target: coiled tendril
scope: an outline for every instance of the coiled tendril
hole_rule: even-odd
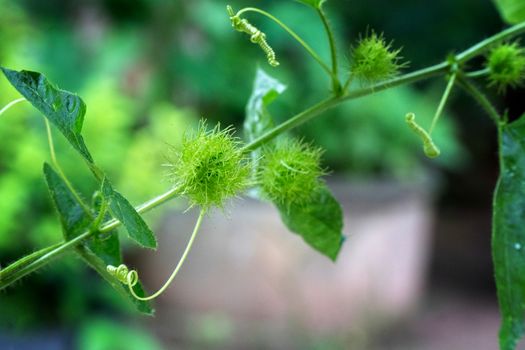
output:
[[[410,128],[412,130],[422,139],[424,152],[427,157],[432,158],[438,157],[440,155],[440,151],[438,147],[434,143],[429,133],[416,123],[415,118],[415,113],[407,113],[405,119],[406,122]]]
[[[266,40],[266,34],[261,31],[250,23],[248,20],[240,18],[240,16],[236,15],[232,7],[228,4],[227,9],[233,28],[239,32],[243,32],[250,35],[250,41],[253,43],[258,44],[265,54],[266,54],[268,62],[271,66],[276,67],[280,64],[276,59],[276,55],[274,51],[271,47]]]
[[[127,285],[131,293],[136,299],[144,301],[151,300],[157,297],[167,289],[174,279],[184,262],[193,244],[195,238],[200,227],[206,211],[205,210],[201,210],[190,239],[181,258],[180,259],[171,275],[162,287],[155,293],[147,297],[142,297],[136,294],[133,288],[139,281],[137,270],[131,270],[124,264],[122,264],[117,267],[109,264],[106,269],[108,273],[122,283]]]
[[[125,264],[122,264],[117,267],[110,265],[107,266],[107,272],[111,275],[117,278],[121,283],[126,284],[132,287],[136,285],[138,281],[138,273],[134,270],[129,270]]]

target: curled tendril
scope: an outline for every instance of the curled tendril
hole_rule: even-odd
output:
[[[138,296],[133,288],[138,282],[138,274],[136,270],[131,270],[124,264],[122,264],[117,267],[109,264],[106,269],[108,273],[122,283],[128,286],[130,292],[136,299],[145,301],[154,299],[163,293],[167,289],[174,279],[182,266],[192,246],[206,212],[205,210],[201,210],[192,234],[183,254],[171,275],[162,287],[155,293],[146,297]]]
[[[233,28],[239,32],[243,32],[250,35],[250,41],[255,44],[258,44],[263,51],[266,55],[268,62],[271,66],[276,67],[280,64],[277,60],[275,52],[271,47],[266,40],[266,34],[261,31],[250,23],[247,19],[243,19],[238,15],[236,15],[232,7],[228,4],[227,9]]]
[[[427,157],[432,158],[438,157],[440,155],[440,151],[438,147],[434,143],[429,133],[417,124],[415,120],[415,113],[408,113],[405,118],[406,122],[410,128],[412,130],[422,139],[424,152]]]
[[[122,264],[117,267],[110,265],[107,266],[107,272],[111,275],[117,278],[121,283],[126,284],[132,287],[136,285],[138,281],[138,274],[135,270],[131,270],[124,264]]]

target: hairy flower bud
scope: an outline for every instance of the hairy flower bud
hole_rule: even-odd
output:
[[[239,140],[232,136],[233,128],[220,129],[219,125],[207,132],[205,122],[201,122],[197,130],[184,136],[181,147],[174,153],[170,167],[170,176],[181,193],[189,198],[191,206],[197,205],[206,210],[213,206],[222,208],[226,200],[236,195],[246,187],[249,174],[249,169],[239,145]]]
[[[511,43],[503,44],[491,50],[488,56],[487,63],[487,67],[489,71],[489,86],[495,86],[500,93],[504,93],[509,86],[514,87],[523,85],[525,78],[525,50],[516,43]]]
[[[279,204],[289,205],[296,204],[304,204],[308,202],[312,196],[322,185],[320,177],[326,173],[320,164],[322,152],[321,148],[316,148],[297,140],[291,141],[283,141],[272,147],[266,148],[263,153],[258,174],[258,179],[261,185],[263,194],[269,199]]]
[[[351,74],[360,79],[368,81],[376,81],[388,79],[397,75],[400,69],[406,67],[408,63],[400,63],[401,58],[399,55],[401,49],[392,49],[392,43],[387,43],[382,34],[378,34],[373,31],[368,35],[360,39],[357,45],[351,49]]]

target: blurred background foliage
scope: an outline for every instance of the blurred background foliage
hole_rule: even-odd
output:
[[[27,69],[41,72],[64,89],[77,92],[88,105],[84,134],[86,141],[98,163],[106,170],[119,189],[136,204],[169,187],[161,167],[171,146],[176,145],[185,130],[195,125],[200,117],[240,127],[257,64],[286,84],[289,89],[271,109],[280,122],[328,94],[329,82],[323,73],[287,35],[264,19],[251,17],[266,33],[281,62],[280,69],[270,69],[259,49],[244,36],[231,29],[225,10],[226,2],[214,0],[137,0],[132,2],[120,0],[0,0],[0,65],[15,69]],[[474,105],[461,94],[454,94],[452,104],[436,130],[436,140],[444,156],[431,163],[424,159],[419,141],[404,124],[404,113],[415,112],[421,124],[429,124],[445,84],[441,78],[413,86],[398,88],[346,104],[302,127],[296,133],[324,147],[326,165],[339,176],[381,177],[412,181],[441,167],[445,175],[476,170],[470,163],[492,157],[490,143],[482,141],[491,123],[482,117],[472,121],[466,111]],[[469,1],[445,0],[436,2],[372,0],[368,1],[330,0],[327,7],[341,52],[342,66],[346,68],[350,47],[368,27],[385,34],[387,39],[395,39],[394,46],[403,46],[403,55],[410,63],[410,70],[439,62],[452,50],[460,50],[502,28],[502,23],[489,0]],[[0,262],[4,265],[20,256],[61,238],[58,220],[53,213],[41,173],[42,162],[49,159],[43,120],[28,104],[21,104],[4,115],[0,124]],[[54,326],[76,329],[95,313],[129,315],[112,291],[96,276],[80,267],[74,259],[65,259],[22,282],[25,288],[14,288],[0,295],[0,329],[21,330]],[[328,61],[329,54],[321,24],[310,9],[290,0],[229,1],[236,8],[253,5],[264,8],[291,26]],[[60,160],[68,174],[87,199],[96,187],[79,160],[56,133]],[[3,77],[0,81],[0,107],[19,96]],[[82,334],[90,334],[104,328],[110,333],[122,333],[103,321],[93,323]],[[462,137],[473,133],[478,137],[474,140]]]

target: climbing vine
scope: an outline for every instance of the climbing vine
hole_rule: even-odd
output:
[[[445,77],[447,83],[431,124],[426,128],[416,122],[416,116],[407,109],[405,120],[409,132],[421,140],[423,153],[430,158],[438,157],[441,152],[432,137],[451,94],[459,87],[466,91],[485,111],[492,120],[499,137],[501,173],[494,198],[493,235],[493,252],[495,275],[502,318],[500,345],[503,350],[514,349],[525,330],[525,216],[525,116],[513,122],[495,108],[480,86],[484,80],[487,89],[493,89],[502,94],[525,83],[525,50],[517,38],[525,32],[525,6],[511,1],[496,1],[505,18],[514,25],[458,53],[449,55],[440,64],[404,74],[409,64],[401,55],[401,50],[382,33],[369,30],[345,50],[344,55],[350,58],[343,73],[338,57],[342,58],[324,9],[326,0],[299,0],[317,13],[325,31],[332,62],[325,63],[316,51],[285,23],[264,10],[248,7],[236,11],[228,4],[225,14],[234,30],[248,35],[250,41],[259,46],[271,69],[278,69],[277,54],[271,46],[271,39],[253,23],[260,18],[271,21],[285,31],[322,69],[331,81],[326,97],[314,105],[276,125],[267,107],[285,91],[286,86],[259,67],[244,124],[244,139],[237,138],[233,127],[210,126],[203,119],[196,130],[187,130],[181,145],[170,154],[166,172],[173,185],[166,192],[138,206],[134,206],[114,188],[110,179],[94,160],[81,133],[87,106],[79,96],[58,88],[41,73],[0,67],[4,75],[21,96],[0,110],[1,122],[10,117],[8,111],[20,103],[28,102],[43,115],[49,143],[50,162],[43,165],[44,177],[63,228],[63,241],[25,256],[0,270],[0,289],[6,288],[22,278],[40,269],[67,252],[73,251],[92,267],[120,293],[134,303],[140,312],[150,314],[154,311],[148,302],[164,292],[174,280],[191,250],[202,222],[210,211],[223,208],[227,202],[248,192],[275,205],[285,225],[314,249],[335,262],[345,240],[341,207],[322,179],[329,172],[322,164],[322,148],[287,136],[286,132],[316,117],[330,117],[323,113],[342,103],[401,85],[437,77]],[[129,238],[141,247],[152,249],[157,247],[156,237],[141,215],[177,197],[185,197],[188,202],[188,210],[195,208],[200,213],[185,250],[165,284],[156,292],[147,296],[141,283],[138,272],[128,267],[122,259],[117,227],[124,226]],[[58,130],[78,153],[98,184],[91,201],[86,201],[77,191],[56,156],[53,135]],[[470,62],[481,57],[485,64],[480,70],[470,70]]]

